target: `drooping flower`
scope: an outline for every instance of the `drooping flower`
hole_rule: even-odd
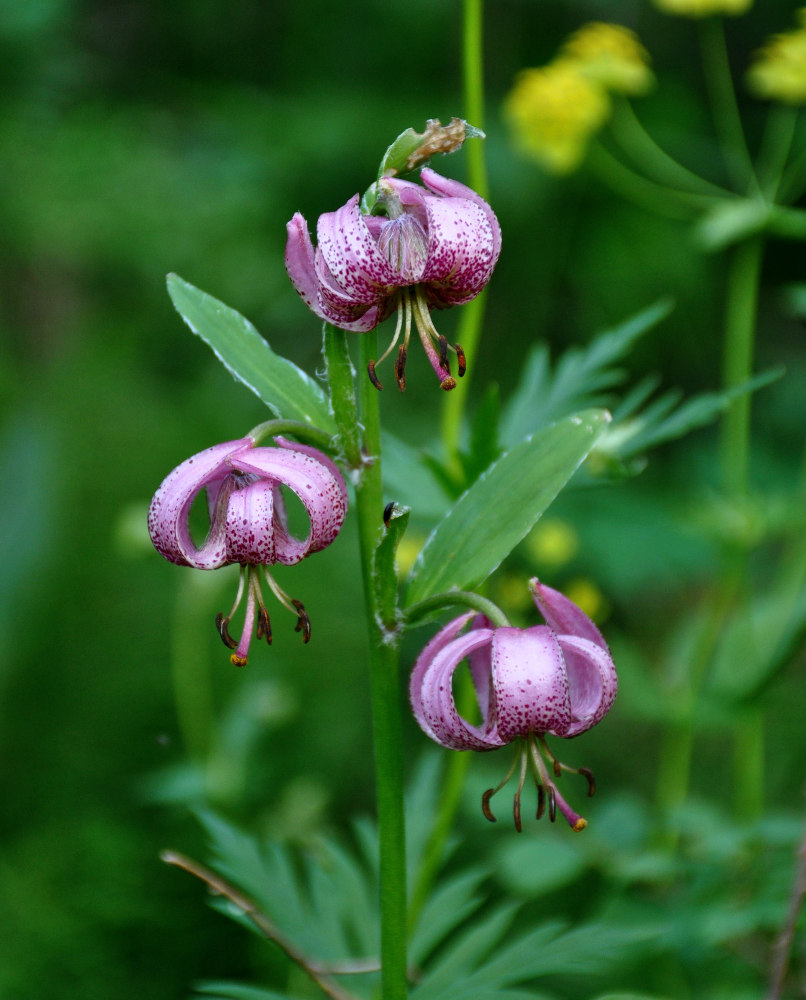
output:
[[[794,105],[806,103],[806,6],[797,12],[800,28],[772,36],[755,56],[754,61],[746,76],[750,88],[760,97]]]
[[[552,822],[558,808],[574,831],[583,830],[587,822],[564,801],[548,771],[547,760],[556,779],[566,770],[581,774],[588,780],[590,796],[596,790],[592,773],[586,768],[571,768],[558,761],[547,747],[546,734],[567,738],[576,736],[600,722],[612,705],[617,691],[617,676],[610,652],[598,628],[579,608],[560,593],[532,579],[530,589],[546,624],[527,628],[493,627],[486,617],[464,614],[444,626],[419,655],[410,680],[410,696],[414,714],[421,728],[432,740],[450,749],[488,751],[516,742],[519,751],[505,779],[494,789],[486,791],[481,802],[485,817],[494,822],[489,800],[508,781],[519,764],[519,781],[514,800],[515,829],[521,831],[521,795],[528,770],[532,773],[538,792],[538,820],[547,806]],[[453,675],[466,658],[482,719],[478,726],[459,715],[452,691]]]
[[[603,126],[610,113],[611,101],[603,85],[587,75],[576,60],[560,59],[543,67],[524,70],[518,77],[504,104],[504,112],[516,141],[523,151],[552,173],[561,174],[570,173],[580,165],[586,153],[590,139]]]
[[[400,390],[405,388],[405,368],[412,321],[443,389],[452,389],[457,384],[450,371],[448,352],[456,353],[459,377],[465,373],[465,361],[461,346],[450,347],[434,326],[429,311],[466,303],[476,297],[489,281],[501,249],[501,231],[495,215],[487,202],[465,185],[425,168],[421,170],[422,185],[385,176],[378,181],[372,214],[362,214],[357,194],[338,210],[321,215],[317,223],[317,245],[314,249],[305,219],[297,212],[287,225],[286,268],[296,291],[318,317],[345,330],[367,333],[392,314],[398,313],[393,340],[380,360],[369,364],[369,375],[376,387],[382,388],[374,369],[403,338],[394,370]]]
[[[252,436],[214,446],[189,458],[167,476],[152,499],[147,524],[153,544],[163,557],[176,564],[210,571],[235,562],[242,566],[237,596],[229,615],[219,615],[215,623],[235,665],[245,665],[253,629],[271,644],[270,619],[263,602],[259,569],[279,602],[298,617],[296,631],[302,631],[305,643],[310,637],[310,623],[303,604],[288,597],[265,568],[276,563],[292,565],[329,545],[337,537],[347,511],[347,495],[343,478],[332,460],[315,448],[275,436],[276,447],[256,447]],[[310,520],[308,536],[300,540],[290,534],[282,486],[298,496]],[[206,489],[209,530],[201,546],[193,540],[189,520],[192,504],[201,491]],[[228,626],[246,590],[246,606],[243,631],[239,643],[229,636]]]

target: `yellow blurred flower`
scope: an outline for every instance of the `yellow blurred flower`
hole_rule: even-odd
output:
[[[528,537],[526,543],[530,557],[536,565],[542,568],[557,568],[569,562],[576,554],[579,548],[579,538],[574,528],[565,521],[558,518],[549,518],[538,523]]]
[[[398,579],[402,580],[406,578],[422,548],[425,542],[425,537],[415,532],[404,535],[399,544],[396,553],[396,567]]]
[[[606,120],[610,109],[610,100],[603,87],[586,76],[574,60],[562,59],[541,68],[527,69],[520,74],[505,101],[504,112],[520,147],[550,171],[559,174],[569,173],[579,166],[585,155],[589,139]]]
[[[698,18],[717,14],[738,15],[745,13],[752,4],[753,0],[653,0],[656,7],[665,13]]]
[[[598,587],[590,580],[586,578],[579,578],[566,583],[563,587],[563,593],[591,618],[600,622],[610,614],[610,608]]]
[[[631,95],[645,94],[654,84],[654,77],[649,67],[649,54],[632,31],[620,25],[598,22],[591,22],[583,26],[567,39],[561,51],[561,56],[577,63],[582,73],[589,79],[611,91]]]
[[[801,8],[797,15],[801,26],[793,31],[772,36],[755,56],[755,61],[746,75],[749,88],[760,97],[792,104],[806,103],[806,8]]]

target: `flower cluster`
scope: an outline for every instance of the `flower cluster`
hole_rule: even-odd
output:
[[[501,249],[501,231],[495,215],[486,201],[466,186],[424,167],[420,175],[424,186],[386,176],[377,182],[372,214],[362,213],[357,194],[337,211],[323,214],[317,222],[317,245],[314,249],[305,218],[297,212],[287,225],[286,268],[296,291],[313,312],[322,319],[347,331],[368,332],[393,313],[398,316],[393,340],[380,360],[369,364],[369,376],[378,389],[383,388],[374,370],[403,337],[395,367],[396,380],[401,391],[405,388],[405,371],[412,321],[443,390],[457,385],[450,369],[449,351],[456,355],[458,376],[465,373],[465,357],[459,344],[452,348],[434,327],[429,311],[470,302],[490,280]]]
[[[519,146],[548,170],[558,174],[571,172],[578,167],[584,157],[591,137],[603,126],[611,111],[611,92],[633,96],[644,94],[652,85],[654,78],[649,66],[648,54],[633,32],[621,26],[593,21],[585,25],[567,39],[555,60],[543,67],[525,70],[518,78],[505,103],[505,113]]]
[[[797,16],[801,27],[789,32],[772,36],[757,54],[747,76],[748,86],[760,97],[790,104],[801,104],[806,102],[806,7],[799,9]]]
[[[410,680],[410,696],[414,714],[422,730],[434,741],[449,749],[488,751],[516,742],[519,751],[503,782],[483,795],[483,814],[494,822],[489,800],[507,782],[519,765],[519,781],[514,800],[515,829],[521,831],[521,795],[528,770],[532,773],[538,792],[537,819],[547,807],[552,822],[558,808],[574,831],[582,830],[587,822],[571,808],[559,792],[546,764],[550,763],[554,778],[559,778],[564,770],[582,774],[588,781],[590,796],[596,790],[592,773],[585,768],[569,768],[552,755],[545,740],[547,734],[569,739],[596,725],[611,708],[617,692],[617,677],[609,649],[597,627],[579,608],[559,592],[532,580],[529,587],[546,624],[529,628],[495,627],[484,616],[462,615],[443,627],[420,654]],[[452,679],[463,660],[467,660],[481,718],[480,724],[474,724],[459,715],[452,691]]]
[[[347,495],[343,478],[334,463],[317,449],[276,436],[275,447],[256,447],[254,438],[248,437],[219,444],[187,459],[166,477],[151,501],[147,525],[154,546],[165,559],[181,565],[210,571],[235,562],[241,566],[239,589],[230,614],[217,616],[216,624],[224,644],[234,650],[230,659],[237,666],[245,665],[253,630],[270,644],[272,637],[270,620],[262,598],[259,568],[279,602],[298,617],[297,627],[306,643],[310,636],[310,623],[303,604],[288,597],[265,568],[276,563],[292,565],[329,545],[338,535],[347,511]],[[299,498],[311,522],[307,537],[299,540],[291,535],[281,487],[286,487]],[[188,520],[195,499],[205,489],[210,529],[200,547],[194,542]],[[246,591],[247,598],[243,630],[239,643],[229,636],[228,626]]]

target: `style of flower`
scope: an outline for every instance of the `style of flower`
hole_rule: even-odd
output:
[[[465,373],[465,356],[459,344],[452,348],[434,326],[429,311],[467,303],[476,297],[489,281],[501,249],[501,231],[495,215],[486,201],[466,186],[424,167],[421,172],[422,185],[385,176],[376,183],[377,196],[370,214],[362,214],[357,194],[338,210],[321,215],[317,223],[317,245],[314,249],[305,219],[297,212],[287,225],[286,268],[297,293],[318,317],[347,331],[368,332],[395,312],[398,317],[393,339],[381,358],[367,367],[374,386],[383,388],[374,370],[403,338],[394,369],[400,391],[405,388],[405,370],[412,320],[442,389],[450,390],[457,384],[450,371],[449,350],[456,355],[459,377]]]
[[[514,799],[514,827],[521,832],[521,796],[528,770],[532,773],[538,792],[537,819],[547,809],[552,822],[558,808],[573,830],[580,831],[588,824],[563,798],[547,768],[549,762],[556,779],[566,770],[583,775],[588,780],[589,796],[595,793],[594,775],[586,768],[571,768],[560,762],[547,747],[546,733],[565,738],[574,737],[596,725],[611,708],[617,692],[617,677],[611,654],[599,630],[584,612],[559,592],[532,580],[529,587],[546,624],[527,628],[493,627],[487,617],[464,614],[445,625],[417,658],[410,681],[410,697],[415,718],[426,735],[443,746],[455,750],[489,751],[516,742],[519,750],[503,782],[483,794],[482,809],[487,820],[496,821],[490,809],[491,797],[505,785],[519,765],[519,780]],[[466,658],[482,721],[474,725],[459,714],[452,691],[452,676]],[[461,631],[472,618],[468,632]]]
[[[806,103],[806,6],[796,13],[801,26],[792,31],[771,36],[756,55],[747,76],[748,86],[760,97],[794,105]]]
[[[302,602],[289,598],[266,569],[276,563],[292,565],[329,545],[337,537],[347,511],[347,496],[344,481],[333,461],[315,448],[275,436],[276,447],[256,447],[254,438],[248,437],[219,444],[187,459],[166,477],[151,501],[147,525],[154,546],[164,558],[179,565],[210,571],[235,562],[241,565],[238,593],[229,615],[218,614],[216,624],[224,645],[233,650],[230,661],[237,666],[245,666],[253,630],[270,644],[272,639],[270,619],[262,598],[259,569],[281,604],[298,617],[296,631],[301,631],[304,643],[310,639],[310,622]],[[286,487],[299,498],[311,522],[307,537],[301,540],[291,536],[281,487]],[[205,489],[210,528],[200,547],[192,538],[189,519],[193,501]],[[246,605],[243,630],[239,643],[229,636],[228,625],[246,592]]]

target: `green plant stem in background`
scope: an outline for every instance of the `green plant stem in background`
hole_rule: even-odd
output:
[[[732,79],[722,19],[716,16],[704,18],[700,21],[700,44],[704,73],[712,109],[714,124],[721,146],[726,169],[729,177],[737,192],[749,194],[759,194],[759,189],[745,137]]]
[[[752,373],[758,300],[764,242],[760,236],[736,245],[730,252],[723,351],[723,382],[725,389],[741,383]],[[763,714],[757,711],[743,717],[734,736],[734,773],[735,805],[738,814],[748,819],[759,816],[763,808],[763,779],[764,761]],[[733,401],[723,420],[721,450],[723,484],[729,496],[738,501],[747,494],[748,486],[750,442],[750,396],[745,394]],[[737,584],[742,590],[746,581],[747,565],[746,552],[737,549],[734,553],[729,553],[724,586],[732,590]]]
[[[362,463],[355,477],[355,486],[360,552],[369,638],[369,660],[376,790],[379,829],[382,992],[383,1000],[405,1000],[407,993],[406,966],[407,940],[405,830],[403,791],[403,757],[398,635],[385,629],[384,623],[394,617],[394,610],[380,606],[382,589],[375,586],[374,556],[383,528],[383,500],[381,464],[379,394],[366,377],[358,377],[358,412],[352,402],[353,397],[343,384],[332,396],[337,426],[347,443],[358,439],[359,428],[363,428]],[[329,371],[351,372],[346,338],[339,330],[330,338],[326,330],[326,354]],[[377,355],[377,337],[373,331],[359,337],[361,357],[360,371],[365,372],[369,361]]]
[[[757,309],[763,249],[763,240],[759,237],[743,241],[730,251],[726,301],[725,326],[723,349],[723,387],[730,388],[746,381],[752,374]],[[728,493],[734,497],[746,494],[748,481],[750,435],[750,394],[745,394],[734,400],[725,414],[722,429],[721,453],[723,482]]]
[[[446,397],[442,412],[442,440],[450,471],[458,477],[462,475],[458,455],[469,386],[478,349],[484,315],[486,292],[482,291],[473,301],[462,307],[456,340],[462,346],[467,359],[468,373]],[[484,126],[483,23],[483,0],[463,0],[463,115],[470,124],[483,130]],[[489,200],[484,142],[475,138],[465,143],[464,149],[467,157],[468,185],[484,198]]]

